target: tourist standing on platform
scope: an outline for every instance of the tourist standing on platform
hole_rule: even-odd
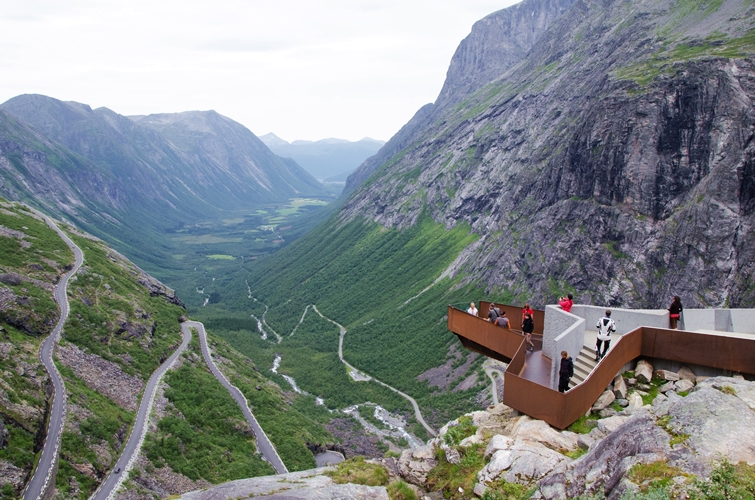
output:
[[[468,313],[473,315],[476,316],[478,315],[478,310],[476,307],[474,302],[472,302],[471,301],[470,306],[467,311]]]
[[[525,340],[529,347],[527,349],[534,352],[534,345],[532,341],[532,333],[534,329],[534,321],[530,313],[526,313],[524,319],[522,323],[522,330],[525,336]]]
[[[489,321],[494,324],[495,324],[499,314],[496,309],[494,304],[492,302],[489,306],[488,317]]]
[[[674,296],[671,304],[667,310],[669,311],[670,315],[670,329],[677,329],[678,324],[683,308],[680,297],[678,296]]]
[[[598,333],[596,345],[596,354],[595,361],[602,359],[610,348],[611,334],[616,331],[615,321],[611,319],[611,311],[606,309],[605,316],[598,321],[596,326],[598,330]],[[604,344],[603,352],[601,354],[601,344]]]
[[[508,318],[505,317],[506,312],[504,311],[503,310],[496,320],[496,325],[500,326],[507,329],[510,329],[510,324]]]
[[[570,292],[566,297],[560,297],[559,300],[559,305],[565,312],[569,313],[573,305],[573,296]]]
[[[569,387],[568,387],[570,379],[573,375],[573,360],[568,355],[567,351],[561,351],[561,359],[559,373],[559,392],[563,393],[569,390]]]
[[[528,313],[531,317],[534,316],[534,312],[529,303],[525,303],[523,308],[522,311],[522,322],[524,322],[526,316]]]

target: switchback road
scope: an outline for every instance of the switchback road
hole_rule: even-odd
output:
[[[283,474],[288,472],[288,471],[279,456],[274,446],[264,432],[249,408],[248,402],[239,389],[230,383],[217,367],[212,358],[207,341],[206,333],[202,323],[194,321],[187,321],[182,325],[186,332],[190,328],[196,329],[199,333],[202,351],[205,361],[214,375],[229,392],[239,405],[254,433],[257,439],[257,445],[263,457],[271,464],[278,474]]]
[[[152,374],[145,387],[138,411],[131,432],[120,456],[106,479],[90,499],[97,500],[104,500],[112,497],[132,466],[138,455],[147,429],[147,424],[157,388],[163,376],[185,349],[191,340],[191,334],[187,327],[182,326],[183,340],[179,348]]]
[[[58,322],[50,336],[45,340],[40,351],[40,358],[50,377],[54,390],[46,437],[38,463],[24,493],[24,500],[36,500],[42,497],[51,483],[52,475],[56,468],[60,443],[65,416],[66,397],[64,385],[61,376],[53,362],[52,355],[68,315],[69,307],[67,296],[67,285],[70,278],[79,269],[83,262],[83,253],[79,247],[74,244],[72,240],[55,225],[51,219],[38,211],[33,211],[43,218],[49,227],[53,229],[74,252],[75,262],[71,270],[64,274],[60,281],[54,288],[54,297],[60,308],[61,313]]]

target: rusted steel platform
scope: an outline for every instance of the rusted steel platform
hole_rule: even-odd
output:
[[[563,394],[549,387],[551,361],[537,350],[533,353],[525,351],[524,337],[520,333],[495,326],[483,318],[474,316],[452,306],[448,306],[448,329],[458,336],[464,347],[510,364],[504,373],[504,403],[525,414],[545,421],[562,430],[585,414],[625,364],[641,356],[706,366],[755,375],[755,338],[745,338],[658,328],[640,327],[613,341],[609,352],[583,382]],[[522,310],[513,306],[503,306],[513,325],[517,325]],[[537,333],[542,333],[544,311],[535,311]],[[480,314],[487,314],[487,302],[481,302]]]

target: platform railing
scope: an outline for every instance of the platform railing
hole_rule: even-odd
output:
[[[708,334],[658,328],[640,327],[614,340],[608,353],[583,382],[565,393],[560,393],[548,387],[526,379],[521,376],[525,363],[525,349],[523,337],[498,327],[449,305],[448,316],[448,328],[459,337],[465,347],[498,359],[509,360],[509,365],[504,373],[504,404],[532,417],[540,419],[559,429],[564,429],[586,413],[623,367],[629,362],[641,356],[706,366],[750,374],[755,374],[755,339],[738,338],[724,335]]]

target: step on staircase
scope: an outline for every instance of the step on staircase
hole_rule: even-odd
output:
[[[595,347],[583,346],[576,359],[574,359],[574,374],[569,383],[569,389],[583,382],[599,362],[595,360]]]

